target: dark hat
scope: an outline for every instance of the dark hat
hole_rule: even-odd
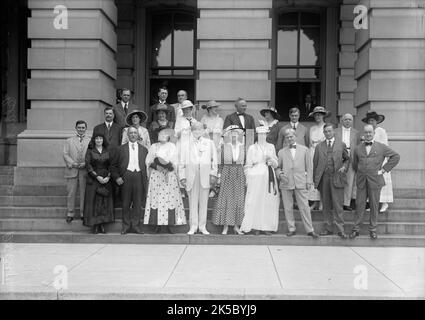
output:
[[[133,110],[133,111],[129,113],[126,117],[126,123],[128,126],[132,126],[133,125],[131,120],[133,115],[137,114],[138,115],[140,119],[140,123],[142,123],[146,121],[147,117],[146,113],[144,111],[138,110]]]
[[[155,111],[157,113],[159,111],[163,111],[167,113],[169,112],[167,105],[163,104],[158,104]]]
[[[331,115],[331,114],[332,113],[327,110],[322,106],[316,106],[313,110],[309,115],[309,117],[313,117],[315,115],[313,114],[319,113],[324,114],[325,117],[327,117]]]
[[[372,118],[376,120],[378,124],[384,121],[385,120],[385,116],[384,115],[380,115],[378,114],[374,111],[369,111],[368,113],[367,111],[366,117],[362,119],[363,122],[368,123],[368,120]]]
[[[269,112],[273,115],[274,119],[276,119],[280,120],[280,115],[279,115],[277,110],[275,110],[277,109],[271,106],[268,106],[267,108],[260,110],[260,114],[264,117],[265,117],[265,113],[268,112]]]
[[[220,107],[221,105],[222,104],[218,103],[214,100],[209,100],[211,101],[208,101],[206,105],[202,105],[202,109],[209,109],[213,107]]]

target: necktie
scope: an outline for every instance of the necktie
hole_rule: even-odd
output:
[[[296,130],[296,126],[294,122],[293,126],[293,130]]]
[[[84,136],[79,136],[81,135],[77,136],[79,137],[80,144],[83,140]]]
[[[132,143],[132,149],[135,150],[135,145],[136,144]]]
[[[107,125],[108,132],[110,130],[111,126],[111,124],[109,122]]]
[[[373,143],[371,142],[365,142],[365,146],[372,146]]]
[[[328,140],[328,149],[331,149],[332,148],[332,144],[331,140]]]
[[[127,115],[128,111],[128,103],[126,103],[124,107],[125,114]]]
[[[187,119],[189,122],[190,126],[192,126],[192,118],[187,118]]]

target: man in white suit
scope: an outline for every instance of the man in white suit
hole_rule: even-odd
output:
[[[285,138],[287,146],[280,150],[278,154],[278,167],[276,173],[280,180],[280,187],[284,206],[285,216],[289,231],[286,236],[292,236],[296,234],[296,230],[295,221],[293,213],[293,196],[295,196],[300,212],[303,223],[308,236],[317,240],[318,236],[314,231],[312,223],[310,208],[308,202],[308,190],[313,186],[313,170],[308,148],[302,145],[296,143],[296,137],[295,130],[289,128],[285,130]]]
[[[80,195],[80,216],[83,217],[86,180],[85,156],[90,140],[90,138],[86,136],[87,124],[85,121],[80,120],[76,122],[76,135],[67,139],[63,147],[63,157],[66,165],[64,178],[65,177],[67,185],[67,210],[68,210],[66,222],[70,223],[74,220],[76,193],[79,185]]]
[[[187,147],[177,149],[182,153],[180,156],[179,170],[178,172],[181,184],[186,190],[189,196],[190,226],[189,235],[193,234],[199,230],[202,234],[209,234],[206,228],[208,202],[210,187],[216,184],[217,178],[217,153],[214,143],[210,139],[203,137],[204,133],[203,124],[197,122],[191,126],[192,135],[187,136],[190,142],[186,143],[180,140],[178,143],[184,143]]]
[[[352,154],[357,145],[360,143],[360,136],[358,130],[353,128],[353,116],[348,113],[343,115],[341,119],[342,126],[337,128],[335,131],[335,138],[337,141],[344,142],[346,146],[351,159],[350,158],[350,162],[347,173],[347,184],[344,189],[344,200],[343,209],[348,211],[352,211],[354,209],[351,205],[351,200],[356,198],[356,190],[353,190],[354,186],[355,172],[352,166]]]

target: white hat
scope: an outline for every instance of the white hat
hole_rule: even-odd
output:
[[[269,133],[270,129],[269,131],[269,127],[265,126],[260,126],[256,128],[256,132],[257,134],[266,133],[266,134]]]
[[[184,100],[181,104],[181,109],[189,108],[190,107],[194,107],[193,103],[189,100]]]

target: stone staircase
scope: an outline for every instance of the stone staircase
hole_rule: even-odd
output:
[[[13,186],[13,167],[0,167],[0,242],[12,242],[41,243],[47,242],[64,243],[120,243],[207,244],[220,244],[297,245],[371,246],[425,246],[425,189],[394,189],[395,201],[387,212],[379,215],[378,239],[373,241],[368,238],[367,224],[361,231],[362,235],[355,240],[342,240],[336,236],[324,237],[314,240],[305,235],[304,229],[298,211],[295,212],[298,235],[290,238],[285,236],[287,229],[282,207],[279,214],[279,229],[276,235],[268,236],[254,236],[220,235],[221,227],[214,226],[211,222],[212,209],[214,200],[210,200],[209,207],[207,228],[212,234],[208,236],[199,235],[187,236],[188,226],[181,226],[173,228],[176,234],[152,234],[150,226],[144,226],[145,235],[120,235],[121,225],[121,209],[115,209],[116,222],[106,226],[107,235],[94,235],[89,233],[89,228],[85,227],[79,219],[75,219],[70,225],[65,222],[66,214],[66,191],[64,186]],[[321,231],[323,215],[321,211],[312,211],[313,223],[316,231]],[[345,211],[346,231],[349,232],[353,223],[354,213]],[[188,208],[186,199],[184,207]],[[77,209],[76,217],[80,216]]]

